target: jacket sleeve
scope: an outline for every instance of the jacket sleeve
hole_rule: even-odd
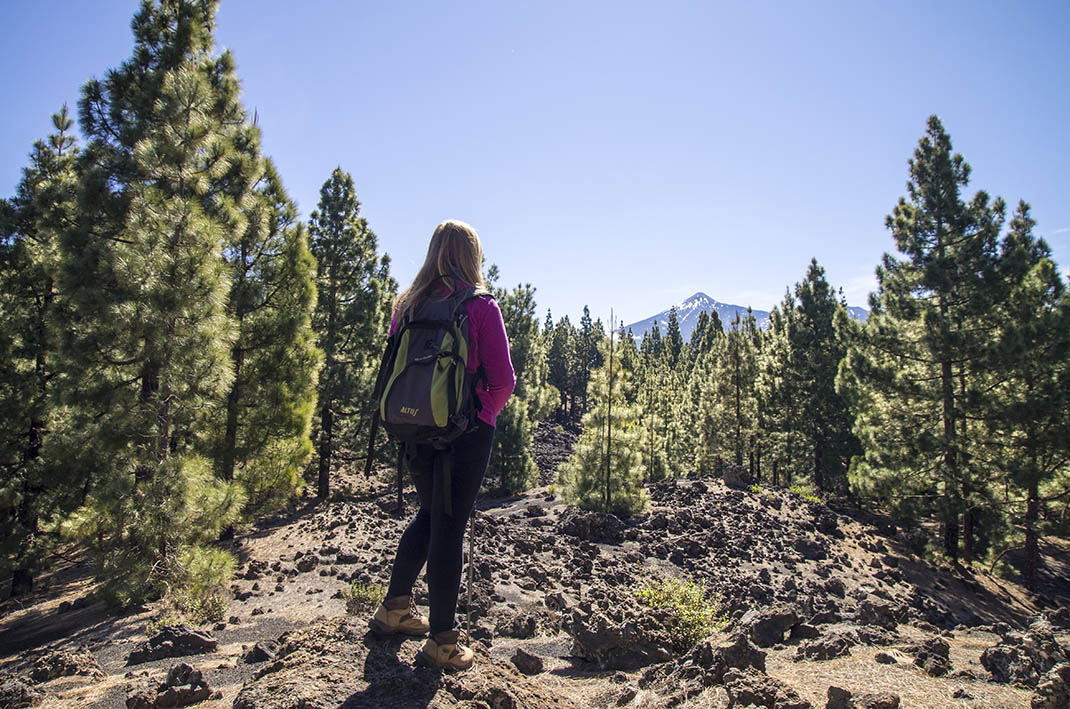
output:
[[[486,391],[489,395],[489,401],[485,402],[495,416],[503,409],[515,387],[516,380],[513,366],[511,362],[508,339],[499,305],[491,298],[487,298],[479,331],[479,356],[486,378]]]

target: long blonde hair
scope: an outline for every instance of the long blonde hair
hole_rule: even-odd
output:
[[[399,320],[414,305],[430,295],[431,284],[440,276],[445,276],[451,280],[460,279],[475,287],[478,292],[487,293],[486,284],[481,271],[483,256],[481,243],[475,229],[465,222],[454,220],[445,220],[436,227],[430,241],[425,261],[411,285],[397,299],[394,310],[394,317]],[[449,283],[450,287],[455,287],[455,283]]]

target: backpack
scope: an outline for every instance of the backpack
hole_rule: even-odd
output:
[[[413,306],[402,318],[387,342],[371,400],[375,403],[365,474],[370,474],[378,425],[382,425],[398,444],[397,481],[399,508],[402,504],[403,468],[415,445],[431,446],[437,450],[434,473],[442,486],[445,513],[452,514],[449,491],[452,442],[474,426],[481,403],[475,391],[477,376],[468,375],[469,325],[465,303],[478,296],[475,287],[468,286],[444,296],[431,296]]]

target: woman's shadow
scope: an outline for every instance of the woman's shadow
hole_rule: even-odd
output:
[[[406,639],[403,635],[380,637],[369,631],[364,635],[362,642],[367,650],[363,670],[363,678],[367,684],[366,688],[353,694],[341,705],[344,709],[375,708],[421,709],[427,707],[441,687],[442,670],[417,667],[410,661],[403,661],[399,656]],[[405,652],[411,652],[411,642]]]

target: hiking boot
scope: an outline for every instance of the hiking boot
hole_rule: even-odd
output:
[[[468,669],[474,661],[474,654],[471,649],[459,643],[459,630],[438,632],[433,636],[428,638],[416,656],[415,663],[420,666],[442,669],[448,671]]]
[[[377,635],[385,635],[402,634],[416,636],[425,635],[429,630],[429,624],[426,618],[419,614],[411,595],[409,596],[400,596],[384,601],[369,622],[370,629]]]

